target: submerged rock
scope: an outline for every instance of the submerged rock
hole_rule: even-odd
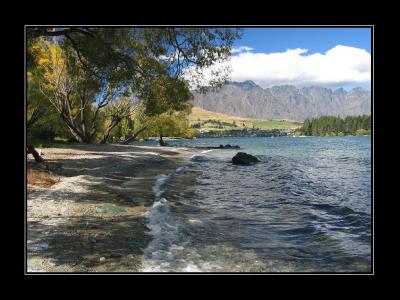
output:
[[[55,258],[51,258],[48,260],[50,261],[48,262],[54,266],[60,265],[61,263],[59,259]]]
[[[200,162],[206,161],[208,160],[207,156],[201,155],[194,155],[191,157],[191,161]]]
[[[257,157],[251,155],[243,152],[238,152],[232,159],[232,163],[242,165],[248,165],[256,163],[260,161]]]

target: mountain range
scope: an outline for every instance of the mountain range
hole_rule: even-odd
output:
[[[217,112],[243,117],[261,119],[286,119],[298,121],[303,121],[307,118],[313,118],[325,115],[341,116],[371,114],[371,91],[360,88],[354,88],[348,92],[342,88],[334,90],[318,86],[314,86],[299,88],[290,85],[276,86],[264,89],[252,81],[230,82],[218,90],[210,91],[204,94],[193,92],[194,98],[193,105],[207,110]]]

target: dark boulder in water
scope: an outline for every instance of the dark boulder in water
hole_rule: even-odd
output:
[[[222,145],[219,146],[221,147],[222,146],[224,148],[237,148],[235,149],[240,148],[238,145],[233,145],[233,146],[229,144],[228,144],[224,146]]]
[[[256,163],[260,161],[257,157],[251,155],[243,152],[238,152],[232,159],[232,163],[242,165],[248,165]]]

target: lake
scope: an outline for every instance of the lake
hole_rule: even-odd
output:
[[[371,272],[371,137],[344,137],[286,137],[264,138],[217,138],[167,141],[173,146],[218,146],[222,144],[240,145],[241,149],[204,151],[191,158],[190,162],[173,173],[158,176],[154,185],[155,203],[146,216],[153,238],[145,251],[142,271],[197,272]],[[233,165],[230,160],[239,150],[257,156],[262,162],[249,166]]]

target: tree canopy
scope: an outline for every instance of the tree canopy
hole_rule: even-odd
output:
[[[144,109],[144,113],[150,117],[156,118],[165,115],[172,116],[174,112],[190,110],[191,89],[202,91],[209,87],[218,87],[226,81],[229,75],[229,69],[216,70],[208,80],[204,80],[204,71],[229,58],[232,45],[235,39],[241,37],[238,29],[222,28],[124,27],[27,27],[27,55],[28,89],[27,102],[30,127],[46,112],[58,115],[61,121],[76,140],[82,142],[107,141],[113,131],[119,127],[119,123],[128,121],[139,100]]]
[[[336,135],[342,136],[345,135],[367,135],[371,133],[371,117],[366,115],[359,116],[348,116],[344,118],[337,117],[333,116],[322,116],[318,118],[310,119],[305,120],[302,127],[298,131],[298,133],[309,136]]]

